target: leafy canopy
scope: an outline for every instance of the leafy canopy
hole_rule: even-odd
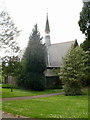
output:
[[[60,80],[61,78],[64,84],[64,88],[66,96],[67,95],[76,95],[81,94],[81,90],[82,84],[86,84],[84,82],[86,76],[85,74],[86,68],[85,64],[86,64],[88,60],[87,55],[83,50],[83,49],[78,46],[75,48],[72,47],[71,50],[69,50],[68,54],[67,54],[63,60],[63,61],[60,71]]]
[[[89,33],[90,36],[90,24],[89,26],[90,20],[90,2],[85,2],[83,6],[82,11],[80,13],[80,19],[78,23],[80,27],[80,29],[82,32],[83,33],[84,33],[87,37]]]

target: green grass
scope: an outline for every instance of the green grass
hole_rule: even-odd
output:
[[[32,91],[20,89],[13,89],[13,91],[12,93],[10,89],[2,88],[2,98],[6,98],[15,97],[28,96],[41,95],[55,93],[61,92],[64,90],[60,89],[55,89],[42,91]]]
[[[11,101],[7,101],[3,102],[3,111],[9,112],[15,115],[20,115],[32,118],[88,118],[88,99],[87,95],[77,96],[69,96],[59,95],[57,96],[52,96],[43,98],[39,98],[28,100],[21,100]]]

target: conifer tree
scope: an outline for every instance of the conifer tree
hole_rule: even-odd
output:
[[[30,88],[34,90],[44,90],[45,88],[45,80],[44,71],[46,68],[46,48],[44,44],[42,44],[42,38],[40,36],[40,32],[38,30],[37,23],[34,27],[33,31],[32,29],[32,34],[30,35],[28,45],[24,54],[23,59],[22,59],[25,72],[26,76],[26,78],[24,82],[25,82],[25,86],[28,88]]]

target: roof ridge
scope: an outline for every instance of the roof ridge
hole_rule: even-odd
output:
[[[74,42],[75,40],[71,41],[64,42],[58,43],[54,43],[50,45],[53,45],[65,43]]]

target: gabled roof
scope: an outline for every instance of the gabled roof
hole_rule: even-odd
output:
[[[60,67],[62,62],[62,58],[66,55],[68,51],[75,42],[76,41],[68,41],[70,42],[65,42],[61,43],[51,44],[48,49],[48,63],[47,67],[53,67],[51,68],[56,67]],[[19,54],[18,56],[20,59],[21,60],[24,54],[26,48],[24,48]]]
[[[68,42],[59,43],[55,44],[51,44],[51,45],[48,49],[48,58],[49,56],[48,61],[48,67],[60,67],[62,62],[62,58],[66,55],[69,49],[71,48],[72,44],[74,44],[75,41],[70,41]]]

